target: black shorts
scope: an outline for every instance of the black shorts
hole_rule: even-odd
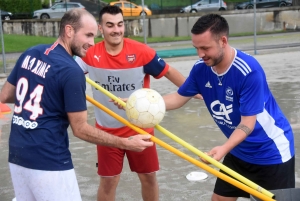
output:
[[[257,165],[245,162],[236,157],[229,153],[224,157],[223,164],[234,171],[267,190],[272,190],[290,188],[295,188],[295,157],[293,157],[288,161],[284,163],[280,164],[270,165]],[[250,194],[230,184],[229,183],[218,178],[215,185],[214,192],[215,194],[226,197],[250,197]],[[228,174],[221,170],[219,171],[228,175]]]

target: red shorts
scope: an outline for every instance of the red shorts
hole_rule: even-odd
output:
[[[157,153],[155,144],[151,147],[147,148],[141,152],[137,152],[120,149],[112,147],[97,145],[98,163],[98,174],[101,176],[113,176],[121,174],[123,166],[123,162],[125,154],[126,154],[129,164],[131,171],[139,173],[151,173],[159,170],[159,166]],[[149,133],[153,135],[155,133]]]

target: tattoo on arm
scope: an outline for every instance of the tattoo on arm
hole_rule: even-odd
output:
[[[250,128],[242,124],[239,124],[236,128],[236,129],[240,129],[245,132],[247,136],[252,132]]]

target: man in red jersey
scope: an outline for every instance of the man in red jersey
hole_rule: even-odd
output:
[[[116,6],[106,6],[100,11],[99,18],[99,30],[104,37],[103,41],[88,49],[87,56],[81,59],[77,56],[76,60],[85,73],[89,73],[89,77],[103,87],[118,97],[127,97],[137,89],[150,87],[150,75],[157,79],[164,76],[177,86],[180,86],[185,80],[182,74],[167,64],[163,59],[159,58],[154,50],[144,44],[124,37],[125,32],[123,15],[121,9]],[[109,147],[97,146],[98,158],[98,173],[101,177],[97,197],[98,201],[111,201],[115,200],[115,195],[120,176],[123,166],[123,160],[126,153],[131,170],[137,173],[142,185],[142,196],[144,201],[157,201],[159,198],[158,184],[156,178],[156,173],[159,169],[158,159],[155,145],[141,152],[135,152]],[[128,137],[136,134],[135,132],[99,109],[95,108],[96,126],[100,129],[117,136],[124,137]],[[126,118],[125,111],[119,109],[113,104],[109,102],[109,98],[105,95],[97,90],[93,88],[93,95],[95,99],[103,104],[111,110]],[[149,133],[153,134],[153,128],[145,130]]]

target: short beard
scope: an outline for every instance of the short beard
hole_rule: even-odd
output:
[[[80,49],[81,49],[78,45],[77,46],[75,41],[74,43],[74,39],[71,43],[71,46],[70,47],[72,55],[74,55],[79,57],[83,57],[86,55],[82,55]]]
[[[222,48],[221,47],[218,55],[219,56],[212,58],[212,60],[213,62],[211,66],[215,66],[219,64],[224,58],[224,52]]]

